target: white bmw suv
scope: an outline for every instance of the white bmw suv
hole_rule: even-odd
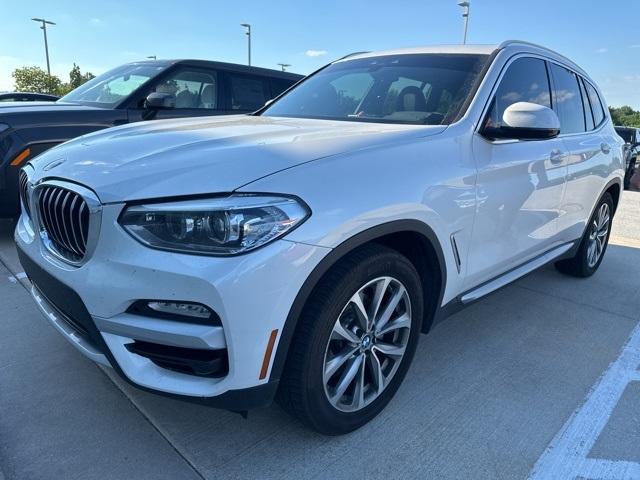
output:
[[[581,68],[561,55],[526,42],[510,41],[497,46],[443,46],[354,54],[325,66],[255,114],[148,122],[109,129],[72,140],[33,159],[21,172],[22,214],[15,235],[21,262],[32,283],[33,298],[56,329],[89,358],[111,367],[134,386],[241,412],[270,403],[274,398],[313,428],[328,435],[352,431],[376,416],[389,402],[405,376],[420,336],[449,314],[551,261],[565,274],[584,277],[594,274],[602,261],[623,182],[622,147],[597,86]]]

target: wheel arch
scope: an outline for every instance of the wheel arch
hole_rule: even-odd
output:
[[[605,188],[598,201],[598,204],[603,195],[607,192],[611,194],[613,199],[614,205],[614,213],[616,212],[623,189],[623,185],[619,178],[615,178],[608,183]]]
[[[295,335],[298,319],[306,303],[325,274],[344,257],[360,247],[372,243],[382,244],[399,252],[408,257],[420,274],[425,294],[424,316],[421,329],[425,334],[432,326],[434,317],[442,301],[446,284],[446,264],[442,248],[434,231],[426,224],[417,220],[396,220],[370,228],[351,237],[333,249],[324,257],[307,278],[297,295],[287,316],[278,344],[270,375],[270,380],[279,380],[286,364],[291,342]],[[431,279],[430,275],[435,273],[436,279]]]

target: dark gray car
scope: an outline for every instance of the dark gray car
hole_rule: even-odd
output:
[[[18,102],[41,101],[57,101],[60,97],[53,95],[40,93],[28,92],[10,92],[6,93],[0,93],[0,102]]]
[[[0,102],[0,217],[13,216],[19,213],[18,170],[27,161],[46,150],[69,139],[101,129],[136,121],[169,118],[237,114],[253,112],[301,79],[302,75],[255,67],[200,60],[159,60],[125,64],[94,78],[55,102]]]
[[[629,189],[631,179],[638,163],[637,159],[640,152],[640,128],[617,126],[615,128],[616,132],[625,142],[623,151],[625,163],[625,171],[624,188]]]

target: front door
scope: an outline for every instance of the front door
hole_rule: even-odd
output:
[[[493,278],[548,250],[557,244],[559,210],[565,184],[567,154],[562,140],[493,140],[478,133],[473,138],[473,151],[478,171],[477,178],[477,209],[467,267],[466,288],[470,288]],[[501,125],[503,113],[507,107],[516,102],[531,102],[551,107],[550,86],[546,62],[542,59],[530,57],[518,57],[508,65],[496,89],[483,125],[496,127]]]
[[[208,69],[185,66],[179,66],[168,75],[160,79],[147,93],[156,92],[169,94],[175,97],[175,108],[151,109],[145,108],[143,104],[129,110],[130,122],[145,120],[205,116],[225,114],[225,108],[221,103],[219,72]]]

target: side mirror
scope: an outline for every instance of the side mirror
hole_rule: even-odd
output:
[[[174,95],[166,93],[152,92],[146,98],[144,104],[145,108],[152,109],[170,109],[175,108],[176,99]]]
[[[486,134],[492,138],[505,139],[538,140],[552,139],[558,136],[560,132],[560,122],[558,117],[552,109],[542,105],[526,102],[518,102],[509,106],[505,111],[503,115],[503,126],[495,128],[486,128]]]

